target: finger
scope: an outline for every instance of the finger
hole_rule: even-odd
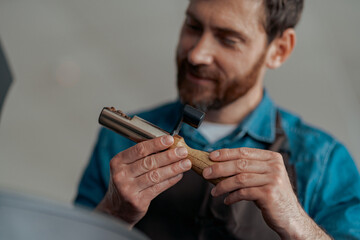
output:
[[[164,167],[156,169],[142,175],[135,179],[135,181],[136,181],[134,190],[139,192],[147,188],[160,183],[177,175],[191,169],[191,163],[189,159],[185,159],[185,160],[180,161]]]
[[[165,136],[164,136],[149,140],[139,143],[134,146],[127,149],[121,152],[116,155],[117,158],[121,159],[122,163],[130,163],[145,157],[151,154],[159,152],[166,149],[171,146],[174,142],[173,136],[167,135]]]
[[[256,187],[252,188],[243,188],[236,191],[230,194],[224,199],[224,203],[228,205],[244,200],[249,201],[255,201],[259,199],[261,195],[261,189]]]
[[[173,177],[154,185],[151,187],[147,188],[140,192],[141,196],[142,197],[143,197],[145,201],[150,201],[154,199],[157,196],[164,191],[168,189],[177,183],[182,179],[183,175],[182,173]]]
[[[171,149],[155,154],[150,155],[129,165],[129,171],[131,175],[131,176],[136,177],[141,175],[151,170],[165,166],[178,161],[187,157],[188,153],[186,148],[185,147],[181,147],[179,148]]]
[[[226,161],[230,160],[243,159],[260,160],[262,161],[280,157],[282,156],[278,153],[266,150],[252,148],[248,148],[242,147],[244,148],[224,149],[222,149],[211,152],[209,156],[211,160],[216,161]]]
[[[220,182],[212,189],[211,193],[214,197],[237,190],[244,188],[260,187],[265,185],[269,183],[270,181],[269,177],[268,175],[252,173],[242,173],[236,175],[232,177],[230,177]]]
[[[212,179],[222,177],[226,177],[235,175],[235,174],[247,172],[248,173],[263,173],[267,172],[271,169],[270,168],[267,163],[263,161],[243,159],[236,159],[238,160],[227,161],[219,163],[216,163],[207,168],[203,169],[203,174],[204,178],[208,179]]]

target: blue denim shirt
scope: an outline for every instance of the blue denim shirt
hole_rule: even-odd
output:
[[[275,140],[276,120],[276,113],[279,109],[282,120],[282,126],[288,138],[290,147],[290,163],[295,166],[297,177],[297,193],[299,201],[310,217],[336,239],[360,239],[360,176],[355,164],[346,148],[334,138],[320,130],[306,124],[297,116],[275,106],[265,90],[263,99],[256,109],[245,118],[231,134],[213,144],[209,143],[197,130],[185,124],[179,133],[190,147],[207,151],[224,148],[232,148],[247,147],[265,149]],[[100,202],[107,190],[110,175],[109,162],[117,153],[134,145],[131,141],[109,130],[102,128],[89,163],[84,173],[79,186],[78,193],[75,203],[92,208]],[[136,114],[139,116],[170,132],[174,127],[181,111],[181,106],[178,101]]]

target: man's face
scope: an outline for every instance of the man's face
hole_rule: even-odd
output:
[[[256,84],[264,70],[267,41],[265,31],[261,23],[261,16],[263,12],[262,0],[190,0],[186,14],[186,18],[182,28],[177,50],[177,64],[178,72],[177,81],[180,97],[183,102],[199,108],[205,111],[223,107],[243,96]]]

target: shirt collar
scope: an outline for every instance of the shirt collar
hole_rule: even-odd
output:
[[[263,97],[259,105],[243,120],[241,124],[242,128],[241,132],[246,133],[253,138],[259,141],[271,143],[275,140],[276,126],[276,108],[273,102],[265,89],[263,92]]]
[[[231,140],[235,140],[242,137],[246,134],[258,141],[269,143],[273,143],[275,139],[276,129],[276,107],[265,89],[263,92],[263,97],[261,101],[257,107],[239,124],[238,128],[234,131],[235,135],[230,135]],[[186,136],[190,138],[195,141],[203,140],[200,142],[206,143],[206,141],[203,137],[199,137],[200,133],[195,129],[191,127],[186,124],[184,124],[181,130],[182,136]]]

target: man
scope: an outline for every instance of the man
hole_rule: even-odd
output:
[[[287,60],[294,48],[296,39],[294,28],[300,17],[303,5],[302,0],[190,0],[177,49],[178,86],[181,102],[189,104],[207,112],[205,125],[198,131],[185,125],[179,133],[191,147],[211,152],[209,157],[217,163],[203,170],[203,177],[207,179],[226,177],[215,187],[190,171],[191,163],[187,158],[187,151],[183,148],[168,150],[174,140],[169,136],[153,139],[136,145],[108,130],[102,129],[94,153],[81,181],[76,203],[88,206],[120,218],[129,223],[130,227],[135,226],[154,239],[182,238],[225,239],[237,238],[248,239],[301,239],[360,238],[360,177],[355,165],[345,147],[328,135],[303,123],[299,118],[275,106],[262,86],[266,68],[277,69]],[[168,131],[172,129],[180,114],[181,104],[177,102],[138,114],[144,118]]]

